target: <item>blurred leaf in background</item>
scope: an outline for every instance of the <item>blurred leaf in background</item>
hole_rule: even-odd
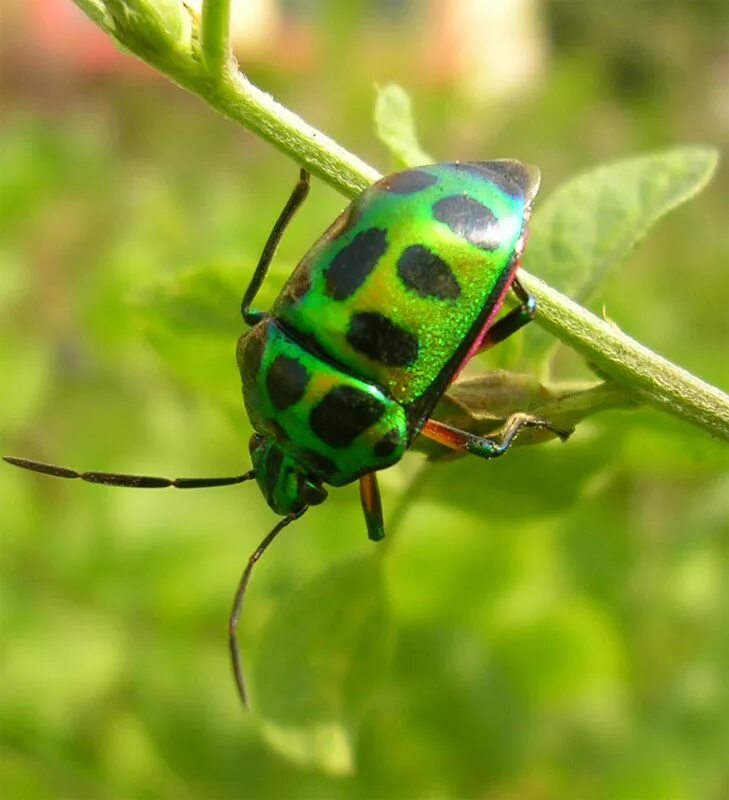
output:
[[[252,668],[254,713],[241,713],[228,667],[224,624],[234,588],[248,555],[273,523],[253,485],[195,493],[114,491],[0,469],[0,792],[7,798],[414,798],[721,800],[727,784],[727,562],[729,457],[726,446],[657,412],[613,410],[591,417],[568,443],[519,448],[503,460],[429,464],[416,452],[381,477],[391,535],[378,549],[366,540],[354,487],[338,490],[277,541],[255,574],[240,637]],[[0,354],[5,386],[0,403],[2,451],[90,468],[169,474],[232,474],[248,465],[248,435],[234,356],[241,294],[268,233],[296,178],[296,166],[109,45],[68,1],[11,2],[4,8],[0,148]],[[526,262],[540,275],[538,228],[567,180],[585,172],[584,195],[600,194],[599,165],[697,142],[727,152],[729,141],[729,14],[725,3],[516,3],[502,20],[464,26],[441,4],[259,2],[262,36],[237,39],[237,56],[250,77],[384,171],[392,162],[372,130],[374,85],[402,84],[412,98],[418,126],[395,131],[406,159],[422,147],[439,160],[514,157],[541,166],[544,182]],[[708,190],[657,224],[600,288],[610,318],[638,339],[721,387],[729,385],[727,294],[729,172],[722,161]],[[269,303],[292,267],[345,203],[316,181],[310,201],[288,230],[260,303]],[[533,373],[538,365],[528,337],[480,360]],[[559,347],[551,367],[557,379],[590,377],[575,355]],[[498,54],[498,76],[476,65],[480,48],[485,61]],[[651,218],[673,203],[661,194]],[[648,168],[636,184],[660,176]]]

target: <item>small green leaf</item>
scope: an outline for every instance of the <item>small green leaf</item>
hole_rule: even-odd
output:
[[[240,409],[240,387],[235,358],[235,341],[246,330],[236,299],[241,292],[223,270],[212,266],[188,271],[170,280],[161,281],[135,299],[137,316],[145,335],[175,377],[228,411]]]
[[[692,197],[708,183],[717,165],[718,155],[714,149],[700,147],[683,147],[652,155],[634,158],[601,167],[581,174],[561,186],[535,213],[527,253],[527,266],[544,280],[574,299],[584,302],[602,282],[612,267],[628,253],[654,223],[671,210]]]
[[[433,414],[434,419],[481,436],[496,433],[513,414],[521,412],[548,420],[558,427],[567,430],[574,428],[587,417],[606,410],[630,408],[636,404],[624,391],[610,383],[573,383],[565,382],[544,384],[531,375],[501,370],[492,370],[482,374],[457,380],[440,400]],[[450,460],[463,455],[420,436],[415,441],[414,449],[426,452],[431,460]],[[525,429],[515,441],[515,445],[536,444],[556,438],[556,434],[546,429]]]
[[[625,682],[625,653],[613,620],[597,605],[578,597],[572,597],[551,608],[544,608],[530,618],[519,619],[521,608],[516,611],[505,606],[494,646],[499,658],[508,670],[518,687],[537,704],[578,704],[587,700],[610,702],[616,698]]]
[[[257,649],[257,658],[252,674],[252,700],[255,711],[261,716],[263,734],[270,744],[294,762],[317,768],[332,774],[348,774],[354,770],[354,742],[357,726],[376,688],[388,660],[391,640],[391,624],[385,598],[380,560],[371,555],[338,564],[283,600],[267,622]]]
[[[195,334],[224,339],[233,343],[245,328],[240,315],[239,305],[236,299],[241,292],[221,268],[207,266],[189,270],[171,279],[160,282],[138,299],[137,306],[150,321],[182,335]]]
[[[390,84],[382,88],[378,88],[374,117],[376,134],[402,166],[410,167],[434,162],[432,158],[421,147],[417,138],[410,97],[403,88],[395,84]]]

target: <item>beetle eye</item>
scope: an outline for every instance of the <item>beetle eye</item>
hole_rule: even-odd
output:
[[[249,452],[253,453],[252,452],[260,447],[263,442],[265,437],[263,437],[260,433],[254,432],[251,436],[249,440]]]
[[[303,502],[308,506],[318,505],[324,502],[328,495],[327,491],[320,485],[315,483],[308,479],[304,479],[301,484],[300,491],[300,495]]]

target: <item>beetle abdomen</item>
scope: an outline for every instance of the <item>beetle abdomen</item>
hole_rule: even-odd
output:
[[[349,374],[297,341],[273,319],[266,319],[241,338],[238,347],[238,360],[243,382],[244,399],[251,423],[257,431],[277,441],[281,447],[315,476],[335,486],[349,483],[365,473],[392,465],[402,457],[408,442],[407,422],[404,409],[376,386]]]
[[[478,333],[496,313],[516,270],[531,202],[538,185],[538,172],[513,161],[433,165],[405,171],[382,179],[351,204],[303,258],[274,305],[273,314],[290,329],[312,339],[321,350],[353,373],[382,387],[393,398],[405,406],[411,419],[425,415],[444,391]]]

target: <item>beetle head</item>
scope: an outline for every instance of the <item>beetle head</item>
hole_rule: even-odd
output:
[[[276,441],[255,432],[250,440],[249,447],[252,463],[258,485],[268,504],[275,513],[286,516],[301,510],[306,507],[322,503],[327,497],[327,493],[319,481],[310,474],[295,460],[282,449]]]

